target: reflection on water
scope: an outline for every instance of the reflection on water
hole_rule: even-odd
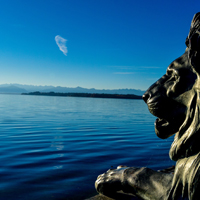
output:
[[[52,150],[51,150],[52,152],[57,150],[58,151],[56,156],[59,158],[62,157],[64,157],[64,153],[59,153],[61,152],[59,151],[63,152],[62,151],[64,148],[64,142],[62,142],[63,137],[61,136],[55,136],[54,140],[52,142],[51,146]],[[63,167],[63,165],[58,165],[54,166],[54,169],[62,169]]]
[[[168,153],[173,138],[162,140],[156,137],[153,126],[155,118],[149,113],[145,104],[140,100],[101,99],[62,97],[25,96],[17,95],[0,95],[0,144],[1,152],[0,157],[2,165],[0,169],[0,199],[10,200],[19,199],[23,200],[27,199],[31,200],[46,199],[65,199],[70,200],[83,199],[96,194],[94,187],[94,182],[98,174],[102,173],[112,166],[122,165],[135,166],[145,166],[157,169],[172,166],[173,162],[169,160]]]

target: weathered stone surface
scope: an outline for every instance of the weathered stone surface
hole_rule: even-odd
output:
[[[101,194],[94,196],[88,199],[85,200],[141,200],[135,196],[131,195],[121,194],[123,193],[119,193],[114,195],[112,196],[114,197],[108,197]]]
[[[111,169],[98,177],[95,183],[95,187],[99,193],[109,196],[121,190],[125,193],[130,193],[146,200],[188,200],[196,200],[200,199],[200,13],[197,13],[192,20],[190,31],[185,43],[187,47],[185,53],[174,61],[168,66],[166,74],[164,75],[147,90],[143,96],[144,101],[147,103],[149,110],[153,115],[157,117],[155,124],[155,131],[158,137],[165,139],[175,134],[174,140],[171,146],[169,155],[172,160],[176,161],[176,164],[174,174],[154,171],[147,168],[139,168],[120,166],[116,169]]]

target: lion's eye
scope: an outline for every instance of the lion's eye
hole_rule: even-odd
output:
[[[171,69],[167,70],[166,75],[170,78],[168,79],[172,81],[176,81],[180,78],[179,77],[177,73],[176,70],[172,70]]]

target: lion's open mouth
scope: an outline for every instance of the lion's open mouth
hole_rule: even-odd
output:
[[[155,126],[158,127],[163,127],[164,126],[165,127],[169,125],[169,121],[168,123],[167,121],[163,119],[157,118],[155,122]]]
[[[155,126],[158,128],[164,127],[162,128],[169,126],[169,122],[168,122],[164,119],[157,118],[155,122]]]
[[[148,108],[151,113],[152,114],[157,117],[158,117],[155,122],[154,124],[155,126],[155,131],[158,137],[162,138],[163,139],[167,138],[171,136],[177,132],[184,121],[185,119],[186,107],[181,104],[180,104],[175,101],[168,98],[164,98],[161,96],[158,98],[151,98],[151,99],[147,101]]]
[[[155,125],[155,131],[158,137],[163,138],[161,139],[165,139],[169,137],[177,132],[179,128],[180,127],[176,125],[178,124],[171,122],[169,122],[164,119],[157,118],[154,125]]]

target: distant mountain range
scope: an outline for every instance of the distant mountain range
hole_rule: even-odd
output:
[[[31,85],[13,84],[1,84],[0,87],[0,93],[18,94],[23,93],[33,92],[37,91],[42,92],[48,92],[67,93],[94,93],[103,94],[101,93],[108,94],[132,94],[139,95],[139,96],[143,95],[145,91],[133,89],[112,89],[114,90],[107,89],[103,89],[101,90],[93,88],[89,89],[80,87],[72,88],[68,87],[64,87],[56,86],[58,87],[50,86],[37,86]]]

